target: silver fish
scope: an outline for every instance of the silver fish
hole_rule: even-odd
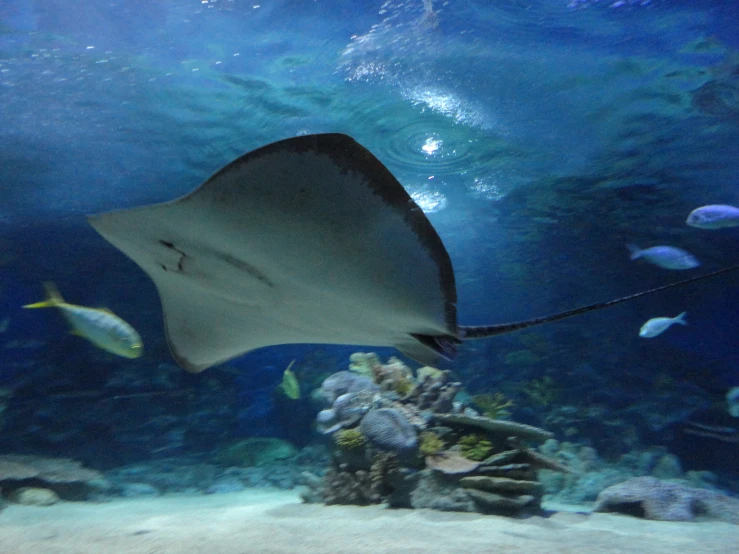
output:
[[[652,338],[661,334],[674,324],[679,324],[687,326],[685,319],[686,312],[683,312],[674,318],[666,317],[660,317],[652,318],[643,324],[639,332],[639,336],[643,338]]]

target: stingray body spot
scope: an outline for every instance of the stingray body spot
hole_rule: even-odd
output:
[[[264,273],[252,265],[244,261],[229,255],[220,256],[223,261],[235,268],[249,275],[250,277],[271,288],[275,288],[275,283],[270,280]]]

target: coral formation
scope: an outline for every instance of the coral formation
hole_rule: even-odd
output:
[[[348,371],[341,371],[331,375],[322,382],[321,391],[326,402],[330,407],[341,396],[348,393],[354,393],[367,390],[377,390],[378,388],[370,378]]]
[[[346,463],[328,470],[322,481],[322,490],[321,497],[323,502],[328,505],[338,504],[357,505],[366,505],[379,503],[382,498],[374,489],[371,475],[369,471],[363,470],[352,471]]]
[[[447,370],[436,373],[428,371],[423,373],[423,377],[419,377],[418,381],[405,399],[417,405],[419,409],[424,410],[428,409],[434,413],[448,413],[453,411],[453,401],[455,396],[461,389],[461,383],[452,381],[452,376],[450,371]]]
[[[357,423],[371,408],[375,400],[376,389],[367,389],[343,394],[336,398],[331,407],[320,412],[317,417],[317,422],[318,430],[324,434],[330,434],[342,428],[349,427]]]
[[[453,381],[451,372],[426,367],[418,370],[415,380],[409,369],[396,358],[384,365],[375,355],[354,355],[352,359],[353,372],[341,372],[328,378],[321,387],[331,407],[318,414],[319,427],[326,432],[337,431],[332,467],[322,479],[312,474],[305,475],[304,480],[309,489],[302,494],[306,502],[368,504],[384,501],[393,506],[514,515],[539,510],[543,487],[537,480],[537,469],[563,469],[561,465],[521,445],[520,440],[545,440],[552,437],[551,433],[537,427],[482,416],[465,404],[468,395],[457,395],[462,389],[461,383]],[[488,407],[488,413],[500,415],[513,404],[501,395],[478,396],[478,405]],[[359,371],[366,374],[371,371],[373,383],[359,376]],[[358,447],[362,436],[366,442],[364,449]]]
[[[369,411],[361,420],[359,428],[370,443],[381,450],[394,452],[402,456],[412,455],[416,451],[418,444],[418,436],[415,429],[399,411],[387,408]]]
[[[366,443],[365,437],[359,429],[344,429],[346,430],[341,430],[334,434],[334,440],[336,444],[341,450],[348,451],[353,451],[362,449]]]

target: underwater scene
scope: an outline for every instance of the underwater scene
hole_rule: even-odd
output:
[[[0,553],[450,553],[737,552],[739,534],[739,3],[731,0],[225,0],[0,0]]]

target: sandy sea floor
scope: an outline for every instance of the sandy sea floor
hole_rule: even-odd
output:
[[[110,503],[62,503],[49,507],[10,506],[0,513],[0,552],[4,554],[71,553],[145,553],[149,554],[316,553],[376,554],[383,553],[581,553],[617,552],[630,553],[736,553],[739,542],[739,526],[717,522],[672,523],[647,521],[620,515],[558,512],[548,516],[517,520],[500,517],[418,510],[391,510],[380,507],[350,507],[301,504],[294,491],[251,490],[246,492],[207,496],[170,496],[147,499],[118,500]]]

